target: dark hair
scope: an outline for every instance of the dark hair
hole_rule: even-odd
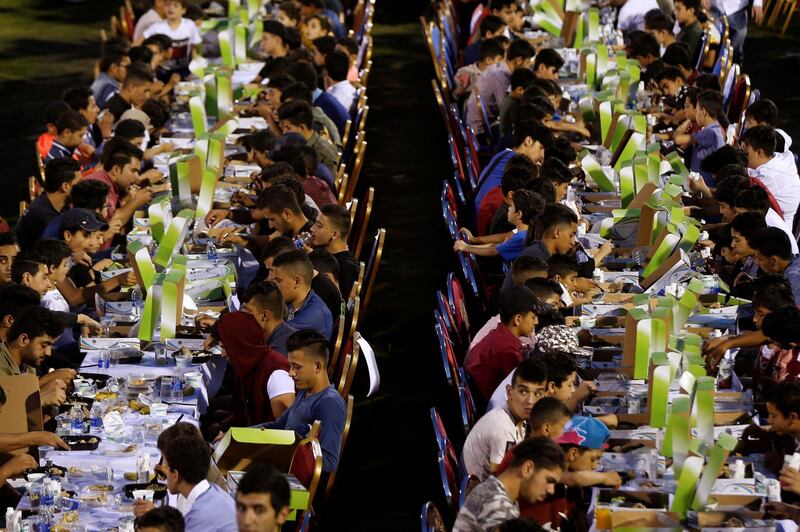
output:
[[[70,257],[71,252],[67,244],[61,240],[53,239],[39,239],[34,246],[34,250],[39,256],[43,264],[48,267],[58,267],[64,259]]]
[[[173,441],[180,437],[193,437],[197,439],[205,445],[202,434],[196,426],[190,423],[184,422],[179,422],[168,427],[161,432],[157,439],[157,447],[162,454],[164,454],[166,450]]]
[[[327,366],[329,353],[327,339],[321,334],[312,330],[298,330],[291,334],[287,339],[287,352],[298,351],[302,351],[307,355],[322,360]]]
[[[59,100],[52,102],[48,103],[44,110],[45,116],[45,123],[48,124],[56,125],[60,117],[65,111],[70,110],[70,106],[66,102]]]
[[[543,301],[550,296],[554,295],[561,296],[563,292],[563,290],[559,284],[551,279],[538,277],[534,277],[525,281],[525,286],[531,290],[539,299]]]
[[[142,104],[141,109],[149,117],[151,125],[156,131],[163,128],[170,118],[170,110],[168,105],[160,100],[155,98],[149,98]]]
[[[280,75],[269,79],[267,86],[270,88],[275,88],[281,92],[281,101],[283,101],[283,93],[290,87],[297,85],[298,89],[300,88],[304,88],[304,85],[296,83],[291,77],[284,75]]]
[[[714,174],[716,180],[722,179],[726,179],[730,177],[747,177],[749,182],[749,176],[747,170],[745,166],[741,164],[727,164],[719,168]],[[739,151],[739,153],[745,153],[743,152]]]
[[[39,272],[40,266],[46,266],[42,257],[36,252],[32,250],[22,250],[16,257],[11,266],[11,277],[13,282],[21,284],[23,275],[27,273],[34,276]]]
[[[565,325],[566,321],[562,313],[556,308],[548,305],[546,311],[537,314],[538,321],[535,327],[535,331],[538,332],[546,327],[561,325]],[[560,286],[557,282],[559,298],[563,292]]]
[[[7,342],[12,342],[18,338],[23,334],[27,335],[31,340],[38,337],[48,336],[54,339],[61,335],[64,329],[65,325],[59,316],[55,313],[38,305],[24,307],[16,318],[7,335]]]
[[[725,203],[731,207],[735,206],[736,199],[742,190],[750,186],[750,181],[747,176],[739,175],[733,175],[717,181],[716,187],[713,191],[713,197],[720,203]]]
[[[17,240],[15,234],[11,231],[6,232],[0,232],[0,247],[4,246],[13,245],[17,245]]]
[[[164,456],[170,469],[177,471],[183,480],[189,484],[195,485],[206,479],[210,465],[211,456],[209,446],[196,436],[178,436],[168,444],[164,450]]]
[[[296,126],[304,126],[311,130],[313,126],[313,112],[310,104],[304,101],[299,100],[295,100],[290,102],[282,103],[278,111],[279,120],[283,121],[285,120]]]
[[[560,137],[555,139],[554,143],[547,152],[547,159],[554,158],[560,160],[567,168],[569,172],[568,166],[574,162],[577,158],[577,152],[568,139],[563,137]]]
[[[127,140],[120,138],[113,138],[106,143],[100,161],[106,171],[110,170],[115,166],[123,166],[131,162],[132,157],[141,161],[143,158],[143,152]]]
[[[792,254],[791,243],[789,237],[784,230],[776,227],[767,227],[757,230],[748,241],[751,248],[766,257],[777,257],[784,260],[791,260]]]
[[[521,189],[525,187],[532,177],[527,171],[520,168],[506,168],[501,179],[501,190],[504,195],[508,195],[510,193]]]
[[[320,53],[324,56],[326,56],[330,53],[336,50],[336,41],[335,37],[329,36],[324,36],[316,38],[312,41],[313,45],[317,50]],[[349,65],[349,57],[345,52],[341,52],[344,53],[348,60],[348,67]]]
[[[711,90],[705,90],[699,94],[697,101],[697,107],[705,110],[715,121],[716,119],[722,111],[723,107],[723,98],[721,93]]]
[[[532,461],[537,469],[566,469],[566,460],[563,450],[554,442],[550,438],[542,437],[527,438],[512,449],[512,458],[509,466],[513,468],[521,467],[527,461]]]
[[[666,31],[672,33],[675,23],[674,19],[659,9],[653,9],[644,14],[645,27],[654,30]]]
[[[513,145],[516,147],[522,145],[525,139],[529,137],[538,142],[544,147],[545,151],[553,144],[554,138],[551,131],[545,126],[539,122],[528,120],[526,121],[518,121],[514,124],[513,131]]]
[[[128,140],[144,136],[146,130],[144,125],[141,121],[133,119],[121,119],[116,125],[114,131],[114,135],[116,138],[120,138]]]
[[[771,205],[768,194],[765,189],[760,186],[754,185],[741,191],[736,197],[734,203],[734,207],[758,212],[765,216]]]
[[[66,91],[63,96],[63,100],[70,106],[72,110],[77,111],[88,108],[90,99],[93,95],[92,91],[87,87],[74,87]]]
[[[63,112],[56,123],[57,134],[60,134],[68,130],[74,132],[80,131],[83,128],[89,127],[88,121],[77,111],[71,109]]]
[[[774,274],[761,275],[753,282],[754,286],[754,294],[752,300],[752,304],[754,308],[764,308],[773,311],[786,306],[790,306],[795,304],[791,286],[783,276]]]
[[[121,64],[127,54],[120,51],[115,51],[104,54],[99,61],[99,66],[100,72],[108,72],[112,65],[117,65]]]
[[[686,9],[693,9],[695,13],[695,16],[699,16],[701,12],[701,5],[700,0],[676,0],[684,5]]]
[[[537,532],[545,530],[533,519],[528,517],[519,517],[507,520],[500,524],[498,526],[495,530],[497,532]]]
[[[777,107],[773,101],[768,99],[760,99],[751,104],[746,111],[746,117],[762,124],[772,126],[774,129],[778,124],[778,111]]]
[[[268,154],[274,149],[276,143],[276,139],[275,135],[269,128],[257,131],[250,135],[249,141],[251,149],[255,151],[264,152]]]
[[[289,65],[286,71],[286,73],[290,75],[298,82],[304,84],[309,91],[312,91],[318,88],[318,76],[312,64],[306,61],[299,61]]]
[[[703,73],[696,77],[694,81],[693,86],[699,90],[712,90],[721,93],[722,89],[720,82],[719,77],[713,74],[707,73]]]
[[[535,179],[530,181],[526,188],[538,194],[549,204],[553,204],[556,200],[556,192],[554,184],[550,180],[544,179]]]
[[[766,315],[762,322],[761,331],[768,338],[782,347],[787,349],[790,344],[800,341],[800,310],[794,305],[789,305],[775,310]],[[768,396],[765,400],[775,403],[776,401]],[[789,414],[778,407],[785,416]],[[795,403],[794,407],[797,408],[800,403]]]
[[[339,233],[342,240],[346,240],[346,236],[349,234],[350,228],[350,216],[348,210],[344,207],[337,204],[329,204],[321,206],[321,214],[325,216]]]
[[[273,185],[264,191],[258,201],[258,209],[267,209],[271,212],[276,214],[281,212],[286,209],[299,216],[302,213],[295,194],[289,187],[281,185]]]
[[[510,87],[512,91],[518,88],[522,87],[523,89],[528,87],[536,77],[531,70],[526,68],[521,68],[515,70],[510,77]]]
[[[525,156],[520,154],[515,154],[509,158],[505,166],[504,170],[518,169],[522,169],[528,174],[530,179],[538,177],[538,170],[539,172],[538,165]]]
[[[516,40],[511,43],[506,51],[506,60],[511,61],[518,58],[529,59],[535,55],[535,49],[527,40],[521,39],[520,40]]]
[[[564,60],[556,50],[550,48],[546,48],[539,51],[536,55],[534,62],[533,70],[536,71],[540,65],[550,68],[554,68],[557,72],[564,64]]]
[[[336,44],[343,47],[347,50],[350,55],[354,55],[358,54],[359,50],[359,44],[353,38],[347,37],[341,37],[336,39]]]
[[[81,166],[74,159],[65,157],[53,158],[45,164],[45,192],[52,193],[58,192],[64,183],[71,183],[75,178],[76,172],[79,172]]]
[[[168,506],[162,506],[160,507],[155,507],[144,514],[135,519],[134,525],[136,530],[140,530],[144,528],[156,528],[163,532],[185,532],[185,523],[183,515],[180,511],[175,508]]]
[[[172,39],[166,35],[162,34],[154,34],[144,40],[142,43],[143,46],[155,45],[162,52],[172,47]]]
[[[338,50],[334,50],[325,55],[325,67],[328,75],[333,81],[340,82],[347,79],[350,63],[350,59],[346,53]]]
[[[303,150],[297,146],[284,146],[270,154],[272,159],[277,162],[286,162],[291,165],[292,168],[297,176],[303,179],[307,178],[309,174],[305,159]]]
[[[558,225],[566,225],[577,224],[578,220],[576,214],[568,207],[564,205],[555,203],[549,203],[546,208],[540,221],[542,230],[546,231]]]
[[[688,45],[683,42],[674,42],[667,47],[662,57],[663,64],[670,66],[681,66],[688,70],[692,70],[692,64],[691,51]]]
[[[785,380],[768,389],[765,397],[766,401],[773,404],[778,411],[786,417],[795,412],[800,418],[800,381],[792,380]],[[787,307],[769,314],[765,319],[765,323],[773,314],[779,313],[784,314],[788,317],[791,316],[790,322],[797,328],[800,323],[800,311],[795,307]]]
[[[528,420],[528,425],[531,430],[535,430],[547,423],[554,424],[565,418],[570,418],[572,413],[561,400],[554,397],[543,397],[536,402],[529,413]]]
[[[479,37],[483,40],[488,33],[495,33],[504,27],[506,24],[500,17],[493,15],[487,15],[481,19],[479,27]]]
[[[101,54],[106,55],[112,53],[120,53],[126,56],[130,46],[130,42],[128,38],[123,36],[112,36],[101,43]]]
[[[747,155],[743,150],[728,145],[724,145],[706,156],[701,162],[701,170],[713,174],[718,181],[720,179],[719,172],[725,167],[729,165],[738,165],[742,168],[737,172],[741,175],[747,175],[746,164],[747,166]]]
[[[268,494],[274,511],[277,515],[284,508],[288,507],[290,500],[290,491],[289,484],[285,476],[279,473],[271,464],[265,463],[255,463],[250,466],[245,474],[239,482],[237,492],[245,495],[250,494]]]
[[[16,320],[20,313],[26,308],[40,305],[40,296],[36,291],[29,287],[14,282],[0,285],[0,322],[7,316],[10,316]]]
[[[633,58],[642,57],[642,58],[651,57],[660,57],[660,48],[657,40],[652,34],[644,32],[637,36],[631,43],[629,56]]]
[[[678,67],[674,66],[667,66],[662,69],[658,76],[658,81],[666,80],[673,81],[679,79],[684,82],[686,79],[684,75]]]
[[[2,386],[0,386],[0,406],[2,406],[6,404],[7,400],[6,392]]]
[[[265,61],[265,65],[262,69],[261,72],[264,77],[269,79],[268,87],[276,87],[282,90],[281,87],[272,83],[274,79],[288,79],[294,82],[294,78],[286,73],[287,69],[291,62],[287,57],[270,57]]]
[[[560,351],[551,351],[549,352],[544,352],[539,355],[547,370],[547,378],[548,382],[553,382],[558,388],[566,381],[569,376],[577,371],[577,366],[574,357],[568,353]]]
[[[297,22],[299,22],[302,18],[301,10],[299,5],[295,2],[290,0],[286,0],[279,3],[278,9],[286,14],[287,17]]]
[[[129,50],[128,55],[133,63],[140,62],[146,64],[150,64],[153,58],[153,51],[148,47],[144,45],[133,47]]]
[[[776,133],[773,127],[766,125],[759,125],[745,130],[740,137],[740,144],[748,146],[754,150],[762,150],[768,156],[772,156],[775,152],[776,138]]]
[[[729,225],[725,224],[716,230],[710,233],[710,238],[714,244],[714,254],[717,256],[721,255],[720,251],[724,248],[732,249],[732,238]]]
[[[313,266],[307,254],[301,250],[294,249],[280,254],[273,259],[273,268],[282,267],[287,267],[303,279],[305,284],[310,285],[313,278]]]
[[[551,157],[547,157],[543,163],[540,172],[540,178],[547,179],[558,184],[569,183],[573,180],[573,175],[565,164],[561,160]]]
[[[102,209],[105,205],[110,186],[106,183],[102,181],[94,179],[86,179],[78,182],[71,190],[71,197],[74,208],[85,208],[89,210],[96,211]]]
[[[264,281],[251,284],[244,292],[242,296],[242,302],[245,303],[252,301],[259,307],[269,311],[275,316],[282,317],[284,312],[284,300],[282,295],[276,284],[271,281]]]
[[[305,201],[305,194],[303,184],[299,181],[299,176],[295,175],[282,177],[271,180],[272,186],[281,186],[287,188],[293,192],[296,202],[300,206],[301,212],[306,213],[303,209]]]
[[[295,249],[292,239],[284,236],[278,236],[268,241],[262,250],[260,260],[263,262],[270,258],[274,258],[281,254]]]
[[[127,72],[122,85],[124,87],[128,87],[134,85],[140,85],[152,82],[153,80],[153,73],[149,66],[142,63],[132,63],[127,68]]]
[[[302,101],[311,104],[312,98],[311,90],[306,87],[303,83],[294,82],[283,89],[282,88],[280,100],[283,103],[294,101]]]
[[[322,248],[314,248],[308,255],[315,270],[322,274],[331,274],[335,280],[338,285],[340,269],[337,259],[328,251]]]
[[[576,273],[580,270],[577,260],[573,257],[569,255],[553,255],[548,260],[548,278],[552,278],[557,275],[562,278],[567,275]]]
[[[479,43],[479,61],[485,61],[490,58],[504,55],[504,49],[498,38],[490,38],[488,39],[482,39]]]
[[[525,272],[547,272],[547,264],[541,257],[532,257],[523,255],[514,260],[512,263],[510,272],[513,279]]]
[[[515,190],[512,198],[512,202],[516,211],[521,212],[523,222],[527,225],[535,224],[538,219],[545,208],[546,202],[542,197],[535,193],[525,189]]]
[[[553,111],[548,111],[547,108],[535,104],[527,103],[523,101],[521,106],[517,109],[517,120],[527,120],[540,122],[551,117]],[[534,98],[540,101],[541,97],[538,96]]]
[[[746,212],[736,216],[729,224],[730,228],[744,237],[752,248],[753,240],[753,235],[760,229],[767,227],[765,220],[764,215],[754,212]]]
[[[530,358],[526,358],[520,362],[514,373],[511,383],[513,386],[521,380],[526,382],[539,383],[546,383],[547,377],[547,370],[541,360]]]
[[[298,177],[289,163],[281,161],[273,164],[263,169],[260,174],[261,182],[274,184],[275,181],[288,178],[296,180]]]

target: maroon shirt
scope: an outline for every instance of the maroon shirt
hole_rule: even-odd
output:
[[[488,334],[468,352],[465,362],[466,371],[470,376],[486,401],[490,398],[496,388],[511,371],[517,367],[522,358],[521,341],[501,322],[497,327]]]
[[[324,205],[336,203],[336,199],[333,195],[328,184],[318,177],[312,175],[307,177],[303,182],[303,185],[305,193],[312,198],[315,203],[320,207]]]

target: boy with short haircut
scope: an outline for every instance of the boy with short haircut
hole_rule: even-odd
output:
[[[347,240],[350,229],[350,217],[346,208],[339,205],[332,204],[323,206],[317,219],[311,230],[313,246],[327,250],[338,262],[339,268],[338,285],[343,298],[349,298],[353,286],[359,275],[360,266],[353,253],[348,247]]]
[[[771,99],[762,98],[751,104],[747,109],[745,115],[746,119],[744,128],[749,129],[761,125],[765,125],[773,127],[780,137],[776,137],[776,153],[781,155],[794,157],[790,149],[792,142],[791,137],[783,130],[778,127],[778,122],[779,116],[777,107]],[[781,138],[784,144],[780,146]]]
[[[511,75],[510,80],[510,91],[504,98],[501,103],[498,115],[498,119],[500,127],[500,136],[505,137],[512,134],[513,128],[513,123],[518,115],[522,102],[522,98],[525,91],[537,77],[531,69],[524,68],[515,70]]]
[[[69,110],[62,113],[58,120],[56,128],[57,132],[56,136],[53,140],[51,147],[44,159],[45,163],[57,158],[72,158],[76,149],[82,142],[88,130],[88,123],[84,117],[76,111]]]
[[[144,38],[144,32],[154,24],[162,21],[166,16],[166,0],[153,0],[150,8],[138,19],[134,30],[133,41],[136,42]]]
[[[480,237],[489,234],[509,232],[514,228],[508,221],[508,209],[511,205],[514,192],[527,187],[529,183],[537,177],[538,170],[535,164],[523,155],[513,155],[508,161],[503,171],[499,185],[489,190],[484,196],[477,210],[476,233]],[[499,230],[491,231],[493,224]]]
[[[777,228],[781,230],[786,234],[791,245],[791,253],[793,256],[798,254],[798,245],[793,233],[783,218],[772,207],[768,193],[762,186],[756,185],[746,187],[741,187],[739,192],[734,199],[733,210],[736,215],[748,212],[755,212],[764,216],[768,227]]]
[[[185,532],[185,521],[183,515],[175,508],[168,506],[163,506],[154,508],[136,519],[134,525],[137,532]]]
[[[694,68],[691,53],[688,45],[683,42],[674,42],[668,46],[662,56],[662,60],[666,66],[676,67],[680,70],[686,80],[687,84],[692,85],[700,74]]]
[[[480,39],[470,44],[463,50],[462,57],[462,65],[465,67],[473,64],[479,61],[481,47],[481,43],[495,37],[503,35],[506,30],[506,24],[500,17],[492,15],[488,15],[482,18],[479,27],[479,31]]]
[[[184,17],[187,8],[186,0],[166,0],[165,13],[165,19],[152,25],[141,34],[145,39],[156,34],[164,34],[172,39],[171,58],[161,66],[170,73],[178,73],[183,78],[189,75],[189,66],[196,46],[202,42],[197,26],[194,21]]]
[[[533,71],[536,77],[540,79],[552,80],[554,81],[558,79],[558,72],[564,64],[564,60],[556,50],[547,48],[541,50],[536,54],[533,66]]]
[[[297,3],[291,0],[283,0],[278,7],[278,13],[276,17],[276,20],[285,26],[294,28],[298,27],[302,19],[300,7]]]
[[[537,503],[552,494],[565,468],[564,454],[550,438],[528,438],[513,448],[509,467],[497,476],[490,476],[470,493],[459,512],[453,528],[453,532],[475,532],[493,529],[507,520],[519,517],[519,501]]]
[[[566,307],[571,307],[587,303],[591,301],[591,296],[578,294],[578,288],[577,283],[579,269],[579,265],[576,259],[569,255],[553,255],[548,260],[548,278],[559,283],[563,290],[562,301]]]
[[[340,51],[335,50],[325,55],[325,69],[327,74],[328,84],[327,92],[336,98],[343,107],[349,111],[353,108],[357,92],[356,88],[347,79],[347,74],[349,67],[349,59],[345,53]]]
[[[285,133],[296,133],[302,136],[306,141],[306,145],[312,148],[316,152],[319,162],[328,168],[331,172],[335,174],[339,161],[339,157],[336,149],[332,142],[320,136],[313,128],[313,112],[311,107],[306,101],[293,101],[287,103],[283,103],[278,110],[278,115],[281,130]]]
[[[749,240],[750,246],[754,253],[755,259],[761,269],[768,273],[782,275],[790,284],[795,302],[800,302],[800,256],[792,254],[790,239],[782,229],[775,227],[766,227],[755,232]]]
[[[566,404],[574,394],[576,390],[575,382],[577,377],[577,367],[573,356],[564,352],[548,352],[533,356],[542,361],[547,370],[546,395],[558,399]]]
[[[120,51],[108,52],[101,57],[99,64],[100,73],[91,85],[91,89],[97,104],[101,109],[105,108],[109,99],[120,90],[121,85],[127,72],[127,67],[131,64],[131,60],[127,54]]]
[[[490,411],[479,419],[467,436],[463,450],[463,458],[467,473],[476,476],[482,481],[496,472],[506,452],[525,438],[528,430],[526,423],[532,408],[540,398],[545,395],[546,368],[541,362],[524,360],[516,370],[510,383],[506,387],[506,400],[503,405]]]
[[[20,251],[20,247],[13,232],[10,231],[5,233],[0,233],[0,286],[11,282],[11,270],[14,260]]]
[[[572,413],[562,401],[555,397],[550,396],[540,398],[531,409],[528,419],[528,426],[531,437],[546,437],[554,440],[560,437],[563,433],[566,425],[572,417]]]
[[[56,285],[62,283],[66,278],[70,265],[69,261],[71,254],[70,250],[66,243],[60,240],[50,239],[44,239],[37,241],[34,249],[41,257],[43,264],[46,266],[49,278],[53,288],[43,294],[41,302],[42,306],[54,311],[70,312],[70,308],[67,302],[56,287]]]
[[[501,323],[481,341],[469,350],[464,362],[465,371],[470,376],[478,394],[484,401],[488,401],[497,386],[522,360],[520,337],[531,335],[537,322],[536,312],[541,310],[540,303],[530,290],[524,287],[511,287],[502,291],[498,299]]]
[[[687,44],[689,48],[689,54],[691,58],[696,58],[699,52],[699,48],[703,33],[703,28],[698,18],[701,11],[701,4],[700,0],[675,0],[674,12],[681,29],[676,38],[680,42]]]
[[[455,79],[455,86],[453,90],[453,96],[460,101],[463,97],[467,96],[476,86],[481,74],[489,67],[501,61],[505,55],[505,51],[499,38],[482,39],[479,43],[479,54],[477,60],[467,65],[463,66],[456,72]]]
[[[512,263],[510,271],[511,283],[516,286],[520,286],[524,284],[531,278],[539,278],[546,279],[548,268],[546,261],[539,257],[521,256]]]
[[[645,14],[644,20],[645,24],[645,30],[655,37],[660,47],[661,51],[659,55],[663,55],[666,48],[671,44],[675,42],[675,38],[673,31],[675,24],[675,20],[660,9],[653,9]]]
[[[740,144],[747,151],[750,175],[758,179],[777,200],[783,213],[783,217],[788,227],[793,228],[795,214],[800,204],[800,180],[795,162],[793,157],[776,157],[776,132],[771,126],[759,125],[746,130],[740,137]]]
[[[52,288],[47,269],[40,255],[32,250],[23,250],[17,257],[12,267],[12,281],[35,290],[40,297]]]
[[[271,465],[263,463],[256,463],[248,468],[247,472],[239,482],[235,496],[238,528],[239,532],[279,532],[289,516],[290,489],[286,477],[277,472]]]
[[[131,108],[141,109],[142,104],[150,97],[150,90],[153,80],[153,74],[149,66],[140,63],[136,63],[129,66],[125,77],[119,92],[115,94],[107,101],[106,108],[113,115],[115,123],[119,121],[124,113]]]
[[[753,297],[753,322],[757,329],[763,332],[764,323],[769,315],[786,307],[793,307],[795,302],[791,287],[784,279],[778,276],[766,276],[759,279]],[[757,379],[770,379],[776,382],[780,382],[784,380],[797,380],[800,376],[800,365],[792,363],[798,356],[798,352],[793,348],[780,347],[774,343],[769,343],[758,347],[758,355],[754,364],[754,372]],[[786,339],[782,333],[794,330],[785,326],[787,321],[780,314],[775,318],[769,321],[767,330],[773,335],[779,336],[769,339],[783,344],[792,339],[788,334]]]
[[[700,164],[705,157],[725,145],[725,135],[717,118],[721,113],[723,106],[723,99],[721,94],[713,91],[704,91],[698,97],[695,115],[695,121],[702,129],[692,136],[693,149],[690,166],[690,171],[699,172],[708,186],[713,186],[714,180],[710,173],[704,172],[700,169]]]

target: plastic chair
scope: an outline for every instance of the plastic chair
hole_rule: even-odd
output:
[[[289,473],[296,477],[300,483],[307,488],[309,495],[309,506],[313,501],[321,477],[323,460],[321,448],[319,441],[316,436],[312,436],[305,438],[298,443],[293,455],[289,468]]]
[[[733,64],[722,83],[723,93],[723,109],[727,110],[729,106],[732,92],[737,79],[739,76],[740,66],[737,64]]]
[[[339,360],[348,349],[348,343],[352,342],[359,319],[360,315],[360,298],[357,296],[349,299],[345,307],[345,311],[340,317],[338,330],[328,367],[329,376],[332,381],[337,381],[342,375],[342,365]]]
[[[447,436],[442,420],[434,406],[431,410],[431,417],[438,449],[437,456],[437,461],[439,468],[440,478],[443,492],[448,506],[453,513],[457,512],[458,504],[458,493],[455,491],[459,484],[459,478],[458,474],[459,470],[457,455],[455,449]]]
[[[731,92],[729,104],[727,111],[727,115],[730,122],[735,124],[739,122],[745,112],[750,100],[751,92],[750,80],[748,74],[743,74],[739,76],[734,85]]]
[[[368,229],[375,198],[375,187],[369,187],[362,202],[360,210],[356,212],[355,221],[351,224],[351,228],[349,236],[350,240],[349,244],[351,249],[355,249],[354,254],[356,258],[360,257],[361,253]]]
[[[324,504],[327,504],[329,500],[334,487],[338,466],[341,462],[342,457],[349,433],[352,419],[354,403],[354,399],[352,395],[347,395],[346,400],[346,418],[341,440],[339,455],[339,459],[337,463],[337,467],[330,473],[326,486],[324,496]]]
[[[463,428],[466,436],[474,425],[476,420],[475,413],[475,404],[469,386],[465,370],[459,366],[458,371],[460,378],[460,384],[457,388]]]
[[[474,94],[476,99],[478,108],[479,108],[486,135],[486,137],[492,145],[494,142],[494,137],[492,131],[491,122],[489,118],[488,112],[486,108],[483,100],[481,96],[476,87],[474,90]]]
[[[457,371],[458,365],[453,347],[452,342],[447,332],[447,328],[441,315],[438,310],[434,310],[435,319],[436,321],[435,330],[447,383],[452,386],[458,386],[460,378]]]
[[[337,390],[344,398],[348,396],[353,383],[357,366],[360,359],[360,347],[357,341],[357,337],[354,336],[351,342],[348,344],[352,346],[352,352],[345,355],[345,359],[342,372]]]
[[[458,505],[459,509],[463,506],[466,499],[474,488],[481,482],[477,476],[473,475],[466,475],[462,478],[459,490],[459,498]]]
[[[422,532],[448,532],[448,531],[440,512],[433,502],[429,501],[423,504],[420,515]]]
[[[694,69],[697,70],[699,69],[708,50],[709,44],[710,39],[707,30],[701,34],[701,37],[696,52],[695,50],[696,55],[693,59]]]
[[[443,184],[441,197],[442,213],[444,221],[452,240],[457,240],[459,228],[456,213],[450,200],[455,197],[451,186],[446,180]]]

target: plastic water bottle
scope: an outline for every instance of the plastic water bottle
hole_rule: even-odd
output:
[[[51,510],[49,506],[43,506],[39,513],[39,520],[38,527],[36,532],[51,532],[52,523],[53,519]]]
[[[95,402],[92,407],[90,413],[90,434],[101,434],[103,425],[102,416],[102,408],[99,402]]]
[[[172,398],[173,403],[182,401],[183,397],[183,377],[182,373],[180,369],[176,367],[173,371]]]
[[[213,239],[208,239],[206,249],[207,260],[218,260],[218,253],[216,245],[214,243]]]
[[[81,406],[77,405],[72,407],[70,414],[70,430],[73,435],[80,435],[84,433],[84,417]]]
[[[144,305],[144,298],[141,289],[137,286],[132,289],[131,293],[132,310],[136,319],[138,319],[141,315],[142,309]]]

